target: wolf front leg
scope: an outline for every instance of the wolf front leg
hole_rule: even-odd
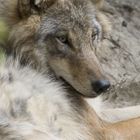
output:
[[[120,121],[124,121],[130,119],[136,118],[140,116],[140,105],[136,105],[138,106],[133,106],[121,108],[108,109],[104,109],[99,112],[98,113],[98,114],[103,120],[108,121],[112,123],[118,122]]]
[[[103,132],[104,132],[104,135],[105,139],[103,140],[140,140],[140,118],[135,118],[137,119],[133,119],[125,121],[112,124],[107,125]]]

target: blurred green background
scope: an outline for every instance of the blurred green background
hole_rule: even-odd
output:
[[[5,23],[1,20],[0,21],[0,63],[5,57],[3,50],[1,46],[4,45],[6,40],[7,40],[8,36],[8,29]]]

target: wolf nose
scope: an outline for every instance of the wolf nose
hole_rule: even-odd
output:
[[[92,83],[93,90],[99,95],[100,93],[101,95],[101,93],[106,91],[110,86],[110,82],[107,80],[99,80]]]

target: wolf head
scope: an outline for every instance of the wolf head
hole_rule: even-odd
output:
[[[105,77],[99,62],[96,55],[95,49],[98,45],[104,38],[107,32],[108,23],[103,15],[99,11],[97,7],[100,7],[102,2],[101,0],[18,0],[18,10],[21,23],[22,24],[18,23],[18,26],[15,26],[18,32],[18,27],[23,29],[21,30],[28,33],[32,31],[32,38],[29,36],[27,40],[32,39],[31,42],[35,42],[36,48],[41,49],[43,48],[47,62],[57,77],[60,77],[77,90],[78,92],[87,97],[94,97],[100,94],[104,91],[108,89],[110,85],[109,81]],[[35,23],[29,22],[35,15],[39,17],[38,19],[37,25],[34,26]],[[20,35],[19,33],[18,38],[23,38],[19,36],[26,36],[26,34],[24,33]],[[30,30],[30,27],[35,28]],[[24,43],[23,39],[20,40]],[[32,23],[34,25],[28,25]],[[26,28],[24,29],[25,24]]]

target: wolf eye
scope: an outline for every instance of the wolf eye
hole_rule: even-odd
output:
[[[96,40],[98,35],[96,34],[98,33],[92,33],[92,40],[95,41]]]
[[[59,36],[61,37],[57,37],[57,38],[60,42],[64,44],[68,44],[68,38],[65,36]]]

